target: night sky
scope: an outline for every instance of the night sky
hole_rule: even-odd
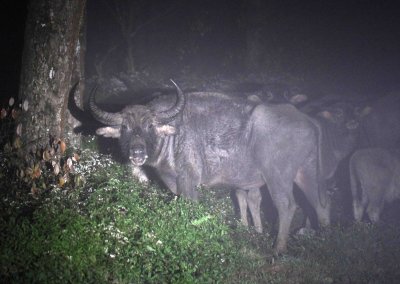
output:
[[[337,84],[350,90],[367,91],[379,93],[399,88],[400,60],[400,10],[394,1],[274,1],[269,5],[270,9],[266,13],[268,20],[268,32],[265,36],[273,44],[285,52],[287,70],[297,75],[307,74],[307,79],[312,80],[314,72],[317,79],[332,84]],[[181,30],[173,30],[181,25],[180,18],[186,21],[201,11],[202,5],[208,6],[207,12],[211,21],[220,21],[214,33],[204,38],[204,42],[199,42],[199,48],[208,49],[199,61],[213,60],[213,55],[228,52],[230,48],[240,48],[242,38],[229,29],[229,22],[241,10],[240,1],[209,1],[162,1],[154,6],[160,5],[160,11],[169,5],[174,7],[173,12],[156,23],[145,28],[142,32],[148,38],[161,38],[160,31],[167,33],[168,37],[174,38],[177,45],[182,44],[185,35],[180,35]],[[26,0],[21,1],[7,1],[2,4],[1,43],[1,74],[0,95],[5,98],[17,93],[19,76],[20,61],[23,42],[24,23],[26,15]],[[107,34],[107,28],[113,30],[110,26],[111,17],[99,0],[89,0],[88,47],[87,58],[94,58],[105,39],[95,33]],[[223,43],[229,43],[218,51],[213,51]],[[148,51],[156,53],[161,44]],[[324,66],[313,72],[316,66]],[[197,64],[198,60],[187,64]],[[170,61],[176,61],[173,55]],[[295,59],[303,58],[302,62]],[[297,47],[300,42],[301,48]]]

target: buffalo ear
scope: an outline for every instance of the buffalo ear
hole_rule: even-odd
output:
[[[173,126],[167,124],[164,124],[160,125],[155,125],[155,130],[158,136],[159,135],[161,136],[166,135],[164,136],[170,135],[174,135],[176,132],[176,128]]]
[[[252,94],[254,95],[249,95],[247,98],[249,101],[257,103],[262,103],[262,101],[258,95]]]
[[[294,104],[294,105],[304,102],[308,100],[308,96],[303,94],[297,94],[293,96],[289,99],[290,103]]]
[[[119,138],[121,134],[120,129],[120,127],[117,128],[113,127],[103,127],[96,130],[96,134],[99,135],[109,138]]]
[[[326,110],[322,111],[316,114],[319,116],[329,120],[333,120],[333,114],[329,111]]]

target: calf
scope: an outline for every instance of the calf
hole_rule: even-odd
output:
[[[353,203],[354,217],[356,221],[361,221],[365,210],[372,224],[378,222],[380,217],[381,212],[385,203],[394,201],[400,197],[400,151],[390,150],[379,148],[368,148],[356,151],[351,157],[350,165],[351,190],[353,198]]]

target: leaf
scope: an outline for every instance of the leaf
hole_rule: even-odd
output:
[[[18,137],[16,137],[13,143],[13,147],[14,149],[18,149],[21,148],[22,143],[20,138]]]
[[[77,153],[73,153],[73,155],[72,160],[76,162],[78,162],[80,158],[80,157]]]
[[[16,129],[16,134],[19,136],[21,136],[22,132],[22,125],[23,124],[19,123]]]
[[[71,171],[72,169],[73,163],[71,158],[68,158],[67,161],[67,166],[68,166]]]
[[[84,176],[78,175],[76,175],[74,179],[75,185],[77,187],[82,186],[85,182],[85,181],[83,177]]]
[[[11,114],[11,115],[14,120],[18,117],[19,113],[16,109],[12,109]]]
[[[66,182],[67,181],[63,178],[65,177],[60,177],[59,180],[58,185],[59,187],[63,187]]]
[[[36,164],[32,170],[32,174],[31,175],[32,179],[35,179],[40,177],[41,173],[40,165],[38,164]]]
[[[60,167],[59,164],[54,162],[56,164],[53,164],[54,174],[57,175],[58,175],[60,171]]]
[[[192,225],[196,226],[201,224],[212,218],[212,216],[211,215],[207,215],[200,218],[201,219],[194,220],[190,223],[192,223]]]
[[[44,161],[48,161],[51,160],[52,156],[53,158],[54,152],[55,152],[53,148],[46,148],[43,152],[43,153],[42,157]]]
[[[7,152],[11,152],[12,151],[12,147],[11,147],[10,143],[6,143],[6,145],[4,147],[4,151]]]
[[[65,154],[64,153],[66,149],[66,143],[62,140],[59,141],[59,142],[61,154]]]
[[[0,118],[3,119],[7,116],[7,112],[6,109],[2,108],[0,114]]]
[[[24,111],[27,111],[29,107],[29,103],[28,100],[24,100],[23,105],[22,107]]]
[[[36,186],[32,186],[31,191],[33,197],[36,198],[38,197],[39,193],[39,189],[36,188]]]
[[[155,249],[148,245],[147,244],[146,249],[151,252],[157,251]]]

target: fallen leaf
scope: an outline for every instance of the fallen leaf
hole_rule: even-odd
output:
[[[74,153],[72,159],[73,161],[78,162],[80,158],[80,156],[76,153]]]
[[[11,115],[14,120],[18,117],[19,113],[17,110],[13,109],[12,108]]]
[[[19,136],[21,136],[22,132],[22,125],[23,124],[19,123],[16,129],[16,134]]]
[[[39,189],[37,189],[34,185],[31,189],[32,196],[35,198],[37,198],[39,194]]]
[[[54,174],[57,175],[58,175],[60,171],[60,167],[58,163],[55,163],[57,164],[53,165],[54,170]]]
[[[58,182],[59,187],[63,187],[66,181],[64,178],[65,177],[60,177],[59,180],[59,184]]]
[[[13,143],[13,147],[14,149],[18,149],[21,148],[22,143],[20,138],[18,137],[16,137]]]
[[[6,109],[2,108],[0,114],[0,118],[3,119],[7,116],[7,112]]]
[[[28,100],[26,100],[23,102],[23,106],[22,107],[24,111],[27,111],[29,106]]]
[[[66,143],[62,140],[60,140],[59,145],[60,143],[60,148],[61,154],[65,154],[64,153],[66,149]]]
[[[36,164],[33,169],[32,172],[32,179],[35,179],[40,177],[41,173],[40,165],[38,164]]]

